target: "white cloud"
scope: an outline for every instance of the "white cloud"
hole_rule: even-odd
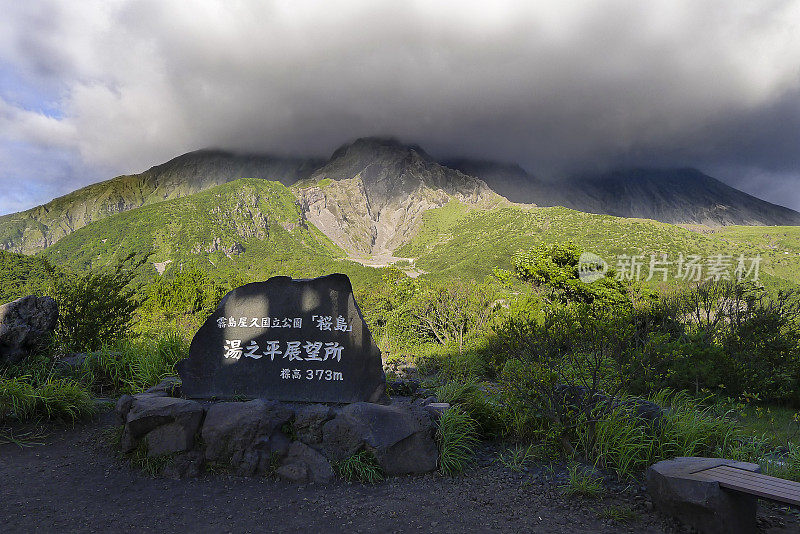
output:
[[[534,170],[553,171],[619,163],[723,166],[747,156],[754,139],[746,132],[761,131],[774,144],[800,127],[800,114],[788,115],[795,122],[764,128],[777,105],[800,108],[800,1],[634,0],[560,2],[256,1],[74,1],[12,3],[0,24],[0,60],[37,87],[46,87],[56,94],[64,116],[53,118],[0,101],[1,136],[74,150],[84,164],[124,172],[140,170],[184,151],[207,146],[253,150],[325,154],[351,137],[388,133],[420,144],[438,155],[462,155],[519,161]],[[753,151],[747,167],[769,167],[783,175],[797,167],[796,149],[776,152]]]

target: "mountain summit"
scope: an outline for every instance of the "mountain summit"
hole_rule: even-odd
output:
[[[488,205],[503,202],[502,198],[494,192],[481,180],[439,164],[416,145],[404,145],[393,139],[363,138],[337,149],[328,162],[312,175],[307,186],[298,183],[297,190],[308,219],[340,246],[352,254],[386,255],[413,236],[421,221],[423,213],[429,209],[439,207],[455,199],[470,205]]]
[[[546,206],[562,206],[582,211],[626,217],[649,218],[669,223],[719,225],[800,225],[799,212],[758,199],[693,169],[635,169],[583,175],[556,182],[542,181],[515,164],[471,160],[437,161],[417,145],[404,144],[393,138],[360,138],[335,150],[329,159],[240,154],[218,150],[201,150],[184,154],[139,174],[119,176],[81,189],[30,210],[0,217],[0,249],[25,253],[38,252],[93,221],[142,206],[189,195],[242,178],[251,178],[275,181],[291,187],[307,218],[350,254],[385,255],[409,239],[418,228],[423,212],[456,199],[470,206],[491,206],[505,201]]]

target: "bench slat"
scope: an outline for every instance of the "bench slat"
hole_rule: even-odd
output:
[[[800,492],[800,484],[796,484],[782,479],[777,479],[763,475],[757,477],[744,475],[721,470],[717,470],[707,474],[707,476],[712,476],[717,478],[736,481],[740,481],[745,484],[751,484],[763,487],[781,489],[790,492]]]
[[[761,482],[773,486],[778,486],[800,491],[800,483],[789,480],[766,475],[730,466],[719,466],[696,472],[699,473],[712,473],[716,475],[726,475],[740,479],[744,479]]]
[[[699,478],[718,482],[721,487],[752,494],[756,496],[789,504],[800,507],[800,483],[756,473],[728,466],[718,466],[693,473],[691,476]]]
[[[771,484],[800,489],[800,483],[793,481],[753,472],[746,469],[741,469],[728,465],[721,465],[694,472],[698,474],[712,472],[716,474],[720,474],[724,473],[739,478],[745,478],[753,480],[767,481]]]

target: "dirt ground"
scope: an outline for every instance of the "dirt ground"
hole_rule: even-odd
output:
[[[339,481],[324,486],[294,485],[267,478],[246,478],[216,474],[188,480],[155,479],[131,468],[125,460],[117,458],[102,440],[103,423],[96,422],[67,429],[50,429],[44,445],[21,448],[12,444],[0,445],[0,531],[5,533],[28,532],[189,532],[230,533],[263,532],[353,533],[364,532],[411,532],[454,533],[473,532],[610,533],[614,532],[657,533],[685,532],[677,523],[654,512],[647,496],[637,484],[607,486],[604,497],[597,499],[564,496],[560,487],[560,472],[543,466],[519,473],[496,463],[492,449],[483,450],[475,466],[456,478],[437,474],[394,478],[373,486]],[[795,512],[762,503],[759,518],[760,531],[772,534],[800,532],[800,520]],[[634,511],[634,519],[624,522],[601,518],[604,511],[616,507]]]

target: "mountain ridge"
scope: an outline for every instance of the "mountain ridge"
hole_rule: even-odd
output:
[[[336,149],[328,159],[236,153],[212,149],[189,152],[138,174],[123,175],[83,188],[26,211],[0,216],[0,249],[29,254],[42,250],[87,224],[121,212],[162,201],[191,195],[244,177],[273,180],[292,188],[306,216],[350,254],[385,254],[407,242],[419,226],[421,213],[455,199],[473,206],[494,205],[504,201],[542,206],[562,206],[585,212],[652,219],[675,224],[732,225],[800,225],[800,213],[753,197],[695,169],[630,169],[575,176],[557,183],[542,180],[513,163],[470,160],[436,160],[417,145],[405,144],[393,138],[359,138]]]

